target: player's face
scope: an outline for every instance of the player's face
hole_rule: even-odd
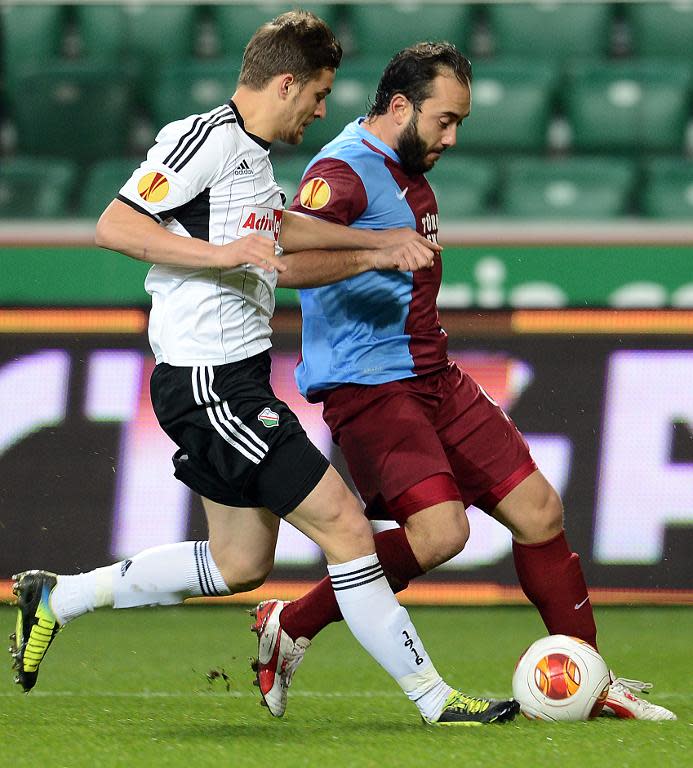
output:
[[[289,116],[279,137],[283,141],[290,144],[298,144],[302,141],[305,130],[315,119],[324,118],[326,114],[326,97],[331,91],[335,76],[335,69],[322,69],[319,75],[305,83],[296,93],[290,105]]]
[[[423,173],[430,171],[444,151],[456,144],[458,126],[470,114],[471,96],[469,88],[458,81],[456,77],[447,75],[439,75],[433,82],[431,96],[422,103],[420,110],[414,112],[410,121],[400,134],[396,148],[403,168],[408,174]]]

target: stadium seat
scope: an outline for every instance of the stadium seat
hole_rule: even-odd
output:
[[[419,2],[408,0],[407,2],[387,3],[361,3],[350,5],[347,10],[355,46],[360,54],[371,55],[375,52],[381,52],[386,62],[395,52],[418,41],[431,40],[437,41],[446,40],[456,44],[463,52],[467,51],[470,38],[472,14],[470,6],[462,3],[437,4],[433,2]]]
[[[297,155],[293,152],[285,156],[279,155],[275,156],[273,151],[272,158],[275,179],[284,192],[287,199],[286,203],[287,207],[290,205],[298,188],[303,174],[312,156],[304,154]]]
[[[20,157],[11,159],[4,158],[0,164],[0,219],[21,218],[55,218],[65,215],[68,210],[70,197],[76,177],[76,167],[69,161],[43,158]]]
[[[324,20],[334,29],[339,10],[337,6],[332,4],[309,3],[273,2],[262,1],[250,4],[216,4],[211,7],[211,11],[220,45],[222,56],[240,56],[250,38],[261,25],[284,12],[298,7],[314,13]]]
[[[693,50],[693,2],[689,0],[677,0],[676,2],[640,3],[629,3],[624,6],[624,12],[630,28],[633,54],[643,57],[677,58],[690,63]]]
[[[240,57],[232,59],[202,60],[192,60],[163,67],[151,97],[151,106],[156,130],[171,121],[184,118],[189,115],[205,112],[227,102],[233,94],[241,65]]]
[[[428,179],[436,195],[440,217],[443,224],[456,220],[482,216],[488,213],[490,200],[496,188],[498,177],[498,169],[495,163],[487,159],[445,154],[428,175]]]
[[[681,158],[659,158],[649,162],[645,169],[645,180],[640,200],[642,212],[648,216],[663,219],[693,220],[693,161],[687,161]]]
[[[495,54],[503,56],[530,56],[534,61],[538,58],[567,60],[571,58],[604,57],[609,52],[611,9],[608,3],[576,2],[534,2],[530,3],[494,3],[485,7]]]
[[[6,91],[11,102],[17,102],[17,82],[21,76],[51,65],[54,59],[59,56],[65,18],[63,6],[54,5],[12,5],[3,9],[1,21],[2,39],[1,51]]]
[[[92,61],[103,61],[110,64],[115,64],[121,61],[126,52],[126,47],[129,43],[128,17],[123,6],[114,4],[106,5],[80,4],[75,7],[74,11],[76,16],[77,30],[80,42],[79,51],[80,56]]]
[[[575,69],[565,92],[566,112],[573,134],[574,149],[587,152],[674,152],[683,150],[690,98],[691,68],[686,64],[645,61],[636,61],[625,64],[586,64]]]
[[[123,159],[104,160],[93,165],[88,171],[85,179],[81,185],[78,214],[82,217],[95,219],[99,217],[105,208],[117,195],[120,189],[139,165],[143,158]]]
[[[334,138],[346,124],[367,112],[369,101],[375,96],[377,85],[385,63],[382,59],[345,62],[341,67],[331,93],[327,99],[327,112],[325,118],[313,122],[305,132],[302,146],[307,150],[316,151]]]
[[[555,71],[542,63],[509,60],[501,62],[481,62],[475,67],[471,113],[458,132],[458,145],[462,151],[503,152],[541,152],[546,144],[548,127],[552,105]]]
[[[121,6],[109,5],[78,5],[75,10],[80,43],[80,55],[90,62],[101,61],[115,65],[124,64],[137,85],[138,94],[144,102],[149,99],[159,74],[160,68],[165,64],[189,59],[193,56],[197,29],[196,23],[198,7],[194,5],[162,5],[146,3]]]
[[[23,96],[14,107],[13,115],[17,129],[17,142],[21,153],[68,158],[84,163],[123,154],[129,139],[130,93],[126,76],[119,69],[102,66],[89,67],[73,64],[63,64],[50,70],[21,77],[18,84]]]
[[[594,157],[551,160],[535,158],[516,159],[508,163],[500,193],[500,212],[513,217],[539,219],[607,219],[628,214],[632,191],[636,175],[635,165],[623,158]]]

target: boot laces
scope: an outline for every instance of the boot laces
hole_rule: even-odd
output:
[[[490,703],[487,699],[469,696],[459,691],[454,691],[448,700],[445,709],[454,709],[473,714],[483,712],[489,707]]]

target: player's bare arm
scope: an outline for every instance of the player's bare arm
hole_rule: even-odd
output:
[[[434,252],[440,252],[442,247],[428,240],[410,228],[400,228],[389,230],[375,230],[350,227],[332,223],[305,214],[292,211],[284,211],[279,242],[285,253],[318,249],[379,249],[411,242],[417,242]]]
[[[287,254],[281,258],[287,269],[278,276],[278,285],[282,287],[299,288],[311,288],[330,284],[372,270],[415,271],[432,268],[435,254],[429,242],[416,239],[377,249],[341,250],[328,251],[322,250],[313,250]]]
[[[266,271],[283,271],[287,268],[276,255],[273,241],[258,234],[252,234],[222,246],[218,246],[197,238],[182,237],[163,228],[153,219],[137,211],[119,200],[113,200],[98,220],[95,236],[95,244],[100,247],[120,252],[135,259],[155,264],[162,264],[195,268],[231,268],[244,264],[253,264]]]

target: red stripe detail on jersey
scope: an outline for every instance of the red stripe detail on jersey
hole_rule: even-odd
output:
[[[418,271],[413,273],[412,295],[404,330],[410,337],[409,349],[414,362],[414,373],[419,375],[445,369],[448,363],[447,350],[447,336],[440,323],[437,305],[437,298],[442,278],[442,261],[440,255],[435,254],[433,268]],[[416,225],[416,232],[436,242],[438,229],[437,224],[438,208],[434,194],[424,175],[407,176],[397,162],[385,155],[385,164],[401,190],[407,188],[406,201],[412,211]]]

